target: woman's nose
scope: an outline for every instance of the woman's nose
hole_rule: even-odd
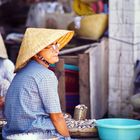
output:
[[[54,50],[58,53],[59,53],[59,49],[57,48]]]

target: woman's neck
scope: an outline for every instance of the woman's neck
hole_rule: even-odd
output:
[[[37,54],[37,55],[34,56],[33,59],[38,62],[38,63],[43,65],[44,66],[48,68],[50,64],[41,56]]]

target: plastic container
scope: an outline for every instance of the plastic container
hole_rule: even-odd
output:
[[[98,130],[99,136],[101,140],[140,140],[140,121],[138,120],[130,119],[114,118],[111,118],[107,119],[101,119],[96,121],[96,125]]]
[[[50,136],[49,134],[49,136],[45,133],[39,133],[35,132],[37,133],[24,133],[11,135],[6,138],[8,140],[58,140],[58,137],[54,136]]]

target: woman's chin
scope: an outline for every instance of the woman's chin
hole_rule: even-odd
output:
[[[59,59],[58,57],[55,61],[56,64],[59,60]]]

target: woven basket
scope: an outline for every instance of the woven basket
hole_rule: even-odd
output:
[[[97,129],[95,128],[72,128],[74,129],[69,129],[70,135],[72,137],[97,137],[98,136]]]

